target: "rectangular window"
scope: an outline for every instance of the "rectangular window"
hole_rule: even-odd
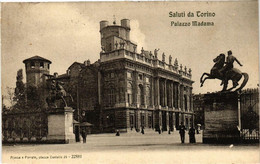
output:
[[[134,126],[134,116],[132,115],[130,115],[130,127],[133,128]]]
[[[150,116],[148,116],[148,124],[149,128],[152,128],[152,117]]]
[[[128,94],[128,102],[130,105],[130,94]]]
[[[141,126],[144,127],[145,125],[145,118],[143,114],[142,113],[141,120]]]
[[[141,75],[138,76],[140,81],[141,80],[143,79],[143,76]]]
[[[31,68],[35,68],[35,63],[33,62],[31,62]]]
[[[44,68],[44,63],[42,62],[40,62],[40,68]]]

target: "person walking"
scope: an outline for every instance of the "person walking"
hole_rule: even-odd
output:
[[[116,130],[116,136],[120,136],[120,134],[119,130]]]
[[[193,126],[193,124],[189,130],[189,134],[188,132],[189,136],[189,139],[190,143],[196,143],[195,136],[195,130]]]
[[[83,128],[81,134],[83,139],[83,143],[86,143],[86,132],[85,128]]]
[[[144,134],[144,127],[142,125],[141,133]]]
[[[185,141],[185,132],[186,128],[183,123],[182,121],[181,124],[179,128],[179,133],[181,138],[181,142],[184,143]]]

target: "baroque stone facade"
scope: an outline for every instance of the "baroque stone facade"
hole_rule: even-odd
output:
[[[192,90],[191,69],[188,70],[181,65],[179,66],[177,59],[172,64],[172,56],[169,57],[169,63],[165,63],[165,56],[163,52],[162,56],[162,60],[158,60],[158,49],[154,50],[154,54],[150,51],[146,51],[142,48],[141,53],[136,52],[137,45],[130,41],[130,21],[126,19],[122,19],[120,25],[108,25],[107,21],[100,21],[101,44],[102,50],[100,53],[100,60],[91,65],[89,60],[86,62],[78,75],[80,90],[79,102],[80,110],[86,112],[87,121],[95,125],[98,130],[102,132],[113,132],[118,129],[122,131],[129,131],[134,130],[138,131],[142,128],[164,131],[172,130],[179,126],[180,122],[184,122],[188,128],[193,121],[192,96]],[[70,68],[67,72],[75,72],[75,70]]]

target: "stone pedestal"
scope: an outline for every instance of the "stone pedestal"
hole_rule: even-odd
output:
[[[240,134],[237,127],[239,123],[238,114],[238,94],[235,92],[229,92],[225,93],[219,93],[205,94],[204,99],[204,103],[205,129],[203,133],[203,143],[234,143],[239,142]]]
[[[74,110],[70,107],[66,107],[62,108],[53,108],[49,109],[48,114],[48,132],[47,141],[50,143],[68,143],[75,142],[75,136],[73,132],[73,112]]]

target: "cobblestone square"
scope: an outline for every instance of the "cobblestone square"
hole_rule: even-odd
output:
[[[10,163],[70,163],[74,162],[79,163],[141,163],[155,163],[153,164],[162,163],[240,163],[259,163],[259,144],[249,145],[214,145],[202,144],[202,134],[196,134],[196,144],[192,144],[188,143],[188,136],[186,132],[185,144],[181,144],[178,130],[170,134],[166,132],[160,134],[153,132],[147,132],[143,135],[135,132],[129,133],[123,133],[118,137],[113,134],[106,134],[88,135],[86,144],[81,143],[67,144],[21,145],[7,146],[3,146],[3,163]]]

